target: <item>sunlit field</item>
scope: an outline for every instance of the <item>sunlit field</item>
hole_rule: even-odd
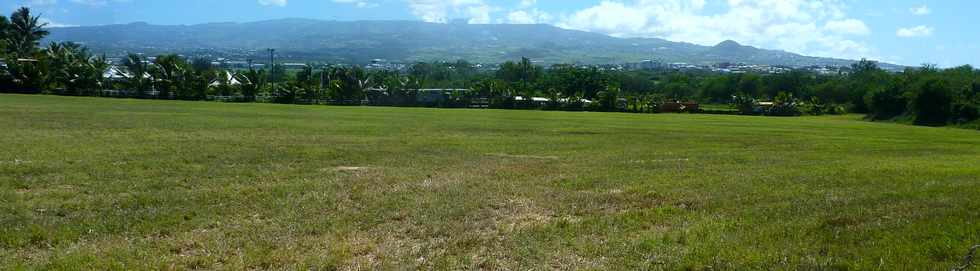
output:
[[[960,263],[971,245],[980,243],[980,131],[964,129],[932,128],[864,121],[859,115],[785,118],[679,114],[649,114],[240,104],[46,96],[0,95],[0,269],[535,269],[698,269],[821,269],[946,270]]]

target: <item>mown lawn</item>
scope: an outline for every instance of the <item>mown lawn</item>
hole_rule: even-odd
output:
[[[960,262],[969,247],[980,242],[980,131],[922,127],[866,122],[856,116],[781,118],[677,114],[641,114],[307,106],[0,95],[0,269],[538,269],[865,269],[898,270],[948,269]]]

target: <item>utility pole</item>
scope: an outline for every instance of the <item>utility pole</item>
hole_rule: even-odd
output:
[[[275,64],[274,57],[275,49],[270,48],[268,50],[270,54],[270,60],[271,70],[270,75],[272,86],[272,90],[274,91],[276,90],[275,69]]]
[[[144,80],[144,76],[143,78],[144,70],[144,66],[143,53],[138,53],[137,62],[138,60],[137,66],[138,70],[134,76],[138,76],[137,79],[137,92],[140,96],[144,96],[144,86],[143,88]]]

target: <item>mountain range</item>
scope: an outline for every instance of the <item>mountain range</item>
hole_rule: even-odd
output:
[[[289,60],[304,61],[364,63],[374,59],[384,59],[394,62],[404,62],[465,59],[472,62],[495,63],[527,57],[542,63],[614,64],[654,60],[667,63],[680,62],[694,64],[735,63],[774,65],[791,67],[814,66],[848,66],[855,60],[813,57],[777,50],[767,50],[739,44],[734,41],[726,41],[714,46],[704,46],[655,38],[620,38],[596,33],[566,29],[544,24],[523,25],[507,24],[430,23],[414,21],[329,21],[305,19],[282,19],[244,23],[215,23],[192,25],[153,25],[144,23],[52,28],[44,42],[72,41],[86,45],[94,52],[117,56],[132,52],[152,54],[175,53],[190,55],[208,54],[232,58],[243,57],[263,59],[267,56],[265,48],[276,48],[279,55]]]

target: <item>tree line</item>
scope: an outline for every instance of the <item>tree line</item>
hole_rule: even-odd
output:
[[[115,67],[103,56],[93,54],[86,47],[71,43],[53,43],[42,47],[39,43],[48,33],[43,22],[27,8],[20,8],[8,18],[0,16],[0,53],[6,64],[0,72],[0,91],[88,96],[117,96],[137,98],[314,104],[456,107],[484,107],[488,108],[644,112],[654,113],[662,110],[664,104],[679,102],[697,102],[709,104],[729,104],[731,109],[706,109],[701,112],[771,115],[781,116],[862,113],[875,120],[895,120],[923,125],[977,125],[980,109],[980,72],[970,66],[943,69],[927,65],[893,73],[879,68],[875,62],[863,60],[835,74],[822,74],[800,69],[775,74],[741,73],[723,73],[695,70],[684,71],[671,69],[621,70],[566,64],[540,66],[526,58],[505,62],[492,71],[465,61],[416,63],[401,71],[366,70],[358,66],[340,65],[307,65],[301,69],[288,71],[282,66],[228,70],[213,66],[211,59],[199,58],[188,59],[174,54],[151,57],[131,53]]]

